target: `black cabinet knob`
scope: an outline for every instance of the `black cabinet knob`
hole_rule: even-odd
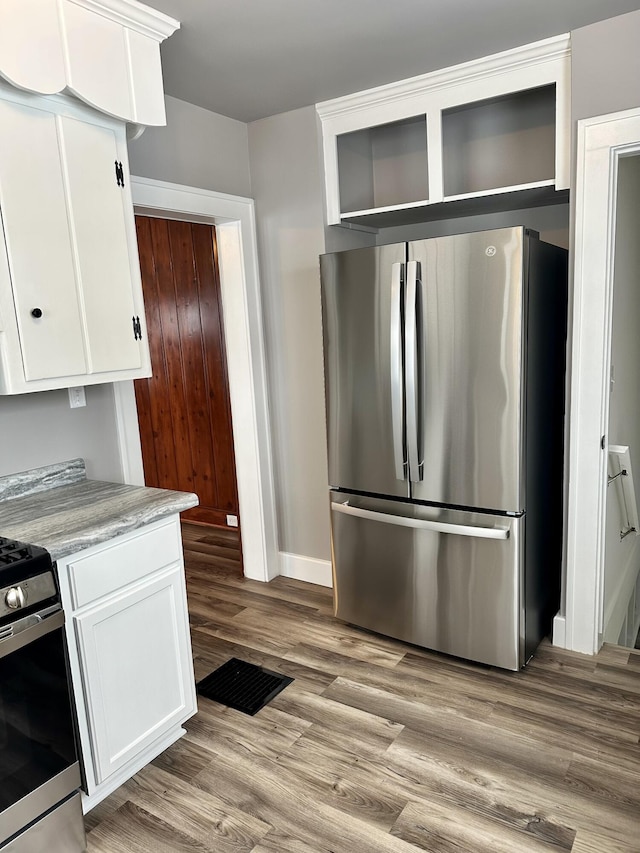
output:
[[[35,318],[41,318],[43,314],[42,310],[39,308],[35,308],[31,310],[31,315]]]

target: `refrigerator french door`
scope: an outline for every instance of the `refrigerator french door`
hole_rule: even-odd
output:
[[[566,252],[543,243],[524,228],[509,228],[321,256],[328,450],[336,616],[348,622],[422,646],[511,669],[522,666],[548,628],[558,598],[562,501],[562,453],[566,292]]]

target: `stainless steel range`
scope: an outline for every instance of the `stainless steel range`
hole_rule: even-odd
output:
[[[8,853],[75,853],[86,849],[79,789],[81,781],[76,742],[75,723],[64,635],[64,617],[50,556],[44,549],[0,537],[0,852]]]

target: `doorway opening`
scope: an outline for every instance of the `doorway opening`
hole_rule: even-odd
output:
[[[262,326],[261,294],[258,273],[254,205],[253,200],[211,191],[132,176],[131,183],[134,206],[138,214],[215,225],[219,252],[220,279],[228,346],[227,355],[240,514],[244,522],[242,541],[243,576],[260,581],[267,581],[280,574],[280,556],[278,551],[270,420],[266,389],[266,366]],[[114,383],[113,389],[124,482],[143,485],[144,480],[135,394],[132,382]]]
[[[608,480],[605,511],[603,593],[603,641],[630,647],[636,647],[640,624],[640,531],[638,527],[637,500],[640,472],[640,383],[638,379],[640,364],[640,246],[637,227],[640,221],[640,155],[622,157],[618,160],[613,271],[613,305],[611,319],[611,355],[608,432]]]
[[[137,215],[136,224],[153,376],[134,382],[139,420],[145,479],[146,485],[198,493],[200,505],[182,514],[184,520],[226,527],[237,527],[239,514],[225,344],[215,230],[214,226]]]
[[[640,156],[640,108],[579,120],[577,124],[577,160],[575,194],[574,268],[572,306],[571,384],[570,401],[565,578],[565,594],[562,609],[554,621],[554,644],[586,654],[596,654],[604,641],[606,628],[615,634],[612,619],[615,582],[610,576],[605,596],[605,569],[607,501],[615,495],[607,481],[612,471],[608,460],[616,441],[624,441],[619,447],[630,446],[621,435],[609,436],[610,419],[614,278],[616,254],[616,236],[617,194],[626,176],[619,174],[619,166],[625,159]],[[628,243],[638,242],[635,235]],[[614,381],[618,369],[614,364]],[[637,326],[640,316],[634,317]]]
[[[182,521],[230,530],[224,539],[240,559],[237,568],[242,573],[237,489],[216,235],[214,226],[139,215],[135,218],[153,376],[134,382],[145,480],[148,486],[195,492],[200,501],[198,506],[182,513]],[[219,544],[203,542],[209,532],[205,529],[202,537],[194,536],[189,540],[204,547],[210,557],[216,558]]]

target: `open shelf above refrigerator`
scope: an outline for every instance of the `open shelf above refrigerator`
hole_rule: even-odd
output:
[[[385,225],[401,223],[407,210],[415,211],[414,221],[433,219],[428,208],[445,203],[500,196],[506,210],[515,205],[507,200],[508,193],[531,194],[531,199],[520,200],[519,206],[559,203],[555,193],[569,188],[570,134],[570,65],[569,36],[563,35],[445,69],[316,105],[322,126],[327,214],[327,224],[355,223],[372,224],[371,216],[384,213]]]

